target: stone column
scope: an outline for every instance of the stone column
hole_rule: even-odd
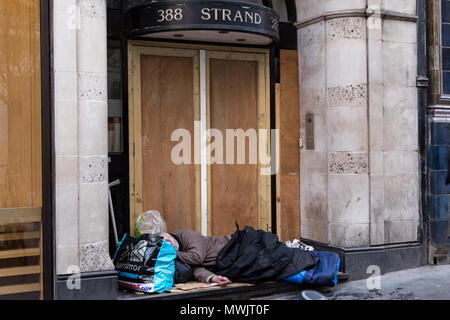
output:
[[[298,22],[301,122],[301,135],[306,136],[306,113],[314,113],[315,150],[301,150],[301,237],[325,243],[345,247],[364,247],[369,245],[415,241],[419,212],[418,180],[417,91],[415,84],[417,61],[415,43],[417,36],[415,26],[415,0],[329,0],[325,1],[297,0]]]
[[[56,271],[58,275],[68,274],[76,270],[72,266],[78,267],[81,272],[101,271],[114,269],[108,251],[109,224],[108,215],[107,95],[107,53],[106,0],[59,0],[54,2],[53,10],[55,106],[56,200],[55,220],[56,230]]]

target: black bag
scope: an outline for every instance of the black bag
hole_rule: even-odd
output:
[[[192,267],[178,258],[176,258],[175,261],[175,270],[174,283],[183,283],[188,282],[194,279]]]
[[[172,288],[173,284],[175,270],[174,261],[176,257],[176,250],[164,238],[156,235],[145,234],[137,238],[126,235],[119,244],[113,260],[115,267],[119,274],[119,284],[123,287],[139,291],[150,293],[155,292],[160,293]]]

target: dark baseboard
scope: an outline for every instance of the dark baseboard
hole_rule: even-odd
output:
[[[316,250],[323,251],[329,251],[337,253],[341,258],[341,264],[340,271],[349,274],[349,280],[355,280],[366,279],[372,275],[372,273],[367,273],[368,267],[374,265],[379,267],[381,274],[385,274],[391,272],[418,267],[427,264],[424,247],[424,245],[419,243],[412,243],[371,247],[355,248],[347,248],[330,245],[307,239],[301,239],[305,244],[313,246]]]
[[[105,271],[81,273],[79,277],[79,286],[74,287],[76,276],[67,275],[57,276],[56,281],[56,287],[55,300],[116,300],[118,291],[118,275],[116,271],[112,270],[113,271]]]

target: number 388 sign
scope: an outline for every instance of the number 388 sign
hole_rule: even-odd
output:
[[[175,20],[175,21],[179,21],[183,19],[183,10],[182,8],[178,8],[174,9],[168,8],[170,9],[161,9],[157,11],[158,15],[158,18],[157,22],[169,22]]]
[[[125,34],[130,38],[154,33],[178,30],[229,30],[259,34],[274,39],[279,40],[279,34],[278,30],[279,22],[278,14],[270,8],[259,5],[249,3],[243,7],[242,2],[215,0],[206,1],[194,0],[177,0],[175,1],[160,1],[131,8],[125,14]]]

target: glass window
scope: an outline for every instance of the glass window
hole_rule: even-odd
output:
[[[41,81],[39,1],[2,1],[0,16],[0,165],[0,300],[7,299],[29,300],[42,298],[42,212],[42,193],[41,112]]]
[[[284,0],[274,0],[276,1],[272,1],[273,7],[274,10],[278,13],[280,22],[289,22],[287,9],[286,4]]]
[[[122,129],[123,125],[122,120],[122,90],[121,67],[122,63],[121,50],[121,44],[119,40],[109,40],[108,43],[108,118],[108,149],[109,153],[118,153],[122,152]]]

